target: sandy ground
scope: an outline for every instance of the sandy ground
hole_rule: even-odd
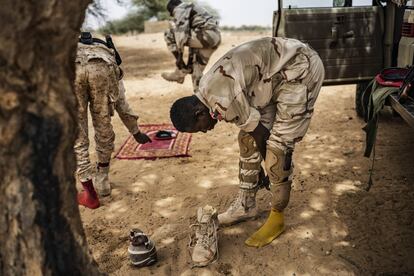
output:
[[[354,107],[354,85],[323,87],[316,105],[316,111],[307,136],[296,148],[294,159],[295,163],[294,186],[289,207],[286,211],[287,231],[269,246],[261,249],[247,248],[243,241],[261,225],[269,208],[270,194],[263,190],[258,193],[258,204],[264,212],[260,219],[219,230],[219,260],[205,269],[191,269],[187,246],[190,223],[194,220],[197,207],[210,204],[223,211],[228,207],[238,188],[238,164],[237,127],[221,122],[211,133],[193,135],[190,152],[193,157],[150,161],[127,161],[113,160],[110,174],[113,190],[111,197],[102,199],[103,206],[96,210],[80,209],[90,248],[102,271],[115,275],[414,275],[414,194],[413,177],[414,131],[407,126],[403,120],[385,111],[381,119],[377,147],[377,157],[373,188],[369,192],[363,191],[370,163],[363,155],[364,137],[362,130],[363,122],[356,117]],[[161,71],[173,69],[173,59],[167,51],[161,33],[115,38],[124,60],[127,97],[131,105],[140,115],[140,123],[169,123],[169,108],[175,99],[193,93],[189,76],[183,85],[165,82],[160,76]],[[135,269],[129,265],[127,250],[129,229],[135,225],[151,235],[157,244],[159,263],[149,268]],[[268,34],[250,33],[224,33],[222,45],[212,57],[212,61],[237,44]],[[116,133],[116,151],[129,135],[116,115],[113,122]]]

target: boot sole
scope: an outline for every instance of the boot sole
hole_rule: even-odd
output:
[[[80,206],[82,206],[89,209],[96,209],[100,207],[100,203],[98,203],[94,205],[87,205],[79,203],[77,204]]]
[[[183,84],[184,80],[182,81],[173,80],[169,80],[165,78],[163,79],[170,82],[176,82],[180,84]]]
[[[183,83],[185,79],[180,80],[182,81],[176,80],[171,80],[167,78],[163,75],[161,73],[161,77],[165,80],[171,82],[176,82],[180,84],[182,84]]]
[[[217,260],[217,251],[216,253],[211,260],[204,262],[199,263],[195,262],[192,263],[192,267],[205,267],[214,262]]]

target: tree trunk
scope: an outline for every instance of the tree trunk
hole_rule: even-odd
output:
[[[83,21],[86,7],[91,0],[30,0],[22,1],[0,0],[0,19],[0,275],[96,275],[100,274],[88,250],[77,204],[74,174],[75,166],[73,147],[76,134],[75,115],[76,102],[73,92],[73,84],[75,69],[74,60],[79,29]]]

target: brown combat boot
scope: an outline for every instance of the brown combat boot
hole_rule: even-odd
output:
[[[227,226],[235,224],[243,221],[255,219],[259,216],[258,208],[256,207],[256,203],[255,199],[257,191],[257,189],[240,189],[237,198],[232,202],[230,206],[225,212],[218,215],[218,221],[221,226]]]
[[[172,72],[165,72],[160,75],[164,78],[164,79],[168,81],[175,82],[182,84],[183,83],[185,79],[186,73],[185,73],[178,69],[174,69],[176,70]]]
[[[197,222],[190,227],[195,228],[195,233],[190,239],[190,243],[189,245],[194,268],[195,267],[201,267],[206,266],[218,258],[218,241],[217,232],[218,228],[217,211],[216,209],[208,205],[203,208],[200,207],[197,212]]]

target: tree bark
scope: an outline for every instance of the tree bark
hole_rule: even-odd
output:
[[[73,83],[75,75],[75,60],[77,39],[87,6],[91,0],[30,0],[22,1],[0,0],[0,19],[0,275],[96,275],[100,274],[88,250],[77,204],[74,174],[75,166],[73,147],[77,131],[75,121],[76,101],[73,92]]]

